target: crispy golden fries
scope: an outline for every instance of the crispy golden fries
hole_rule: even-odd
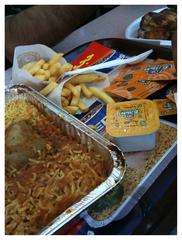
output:
[[[77,88],[76,90],[75,85],[74,87],[71,83],[67,82],[67,84],[66,82],[64,86],[72,92],[74,96],[78,96],[78,93],[79,95]]]
[[[32,61],[34,62],[30,62],[26,64],[22,67],[22,69],[27,70],[27,71],[31,69],[36,62],[37,61]]]
[[[74,85],[84,83],[96,82],[103,81],[105,78],[103,76],[95,74],[96,73],[91,73],[89,74],[81,74],[76,76],[69,81],[70,83]]]
[[[100,99],[107,104],[108,103],[113,103],[114,101],[108,94],[101,90],[96,87],[89,87],[85,84],[89,83],[98,82],[105,80],[105,77],[95,73],[84,73],[86,74],[81,74],[73,77],[70,81],[65,83],[60,95],[61,104],[65,110],[74,115],[79,109],[82,112],[86,112],[90,109],[81,98],[83,96],[89,99],[94,96]],[[64,72],[70,71],[74,68],[72,64],[68,63],[61,64],[59,60],[63,57],[63,53],[57,53],[52,58],[47,61],[43,59],[25,64],[22,68],[30,73],[34,77],[40,80],[49,82],[47,86],[40,91],[41,95],[47,96],[52,90],[58,86],[57,82],[60,77],[64,74]]]
[[[49,70],[44,70],[44,73],[46,80],[51,81],[51,76]]]
[[[38,61],[29,62],[22,67],[22,69],[27,71],[28,72],[34,77],[42,81],[46,81],[50,82],[45,88],[40,91],[40,93],[46,96],[47,95],[59,84],[55,84],[64,72],[72,70],[73,67],[72,64],[68,63],[61,64],[59,60],[63,57],[63,53],[57,53],[59,54],[55,54],[52,58],[47,61],[48,60],[41,59]],[[65,107],[66,106],[71,102],[72,98],[72,94],[78,97],[80,96],[81,88],[82,87],[75,88],[71,88],[74,86],[70,85],[67,85],[69,86],[65,91],[63,88],[63,91],[61,95],[63,97],[67,97],[66,101],[65,99],[64,102]],[[71,89],[73,90],[71,92],[70,88]]]
[[[81,98],[77,96],[73,96],[70,104],[72,106],[78,106],[78,104],[80,99]]]
[[[66,97],[67,97],[71,94],[71,90],[65,87],[62,89],[61,96]]]
[[[49,80],[49,82],[56,82],[57,80],[57,78],[55,77],[50,77]]]
[[[49,64],[48,63],[44,63],[42,68],[45,70],[48,70],[49,68]]]
[[[81,87],[82,86],[78,85],[76,86],[75,87],[76,91],[76,95],[79,99],[80,97],[81,91]]]
[[[61,53],[59,53],[55,55],[48,61],[49,66],[51,66],[60,61],[60,60],[63,56],[65,54]]]
[[[59,71],[61,67],[61,63],[59,62],[58,62],[54,64],[50,67],[49,72],[50,70],[50,75],[55,77],[59,77],[60,74]]]
[[[112,99],[113,98],[108,95],[108,94],[101,90],[95,87],[90,87],[89,89],[93,94],[93,95],[101,100],[105,103],[108,104],[108,103],[112,103],[116,102]]]
[[[34,77],[39,79],[40,80],[45,81],[46,80],[46,76],[44,75],[37,74],[35,75],[34,76]]]
[[[81,94],[87,98],[89,99],[93,96],[94,96],[100,99],[105,103],[113,103],[114,101],[108,94],[101,90],[96,87],[89,87],[85,84],[88,83],[101,81],[105,78],[100,75],[95,74],[91,73],[92,74],[86,74],[78,75],[71,79],[69,82],[65,83],[61,93],[61,97],[62,105],[69,113],[74,114],[79,110],[82,112],[87,112],[90,108],[85,104],[81,98]],[[64,100],[66,99],[67,101]]]
[[[45,70],[43,69],[39,69],[36,73],[36,75],[44,75],[45,74]]]
[[[34,61],[26,64],[21,68],[27,71],[34,77],[38,78],[39,80],[50,81],[56,82],[59,78],[64,72],[69,71],[73,68],[72,64],[68,63],[61,64],[60,61],[63,55],[63,53],[60,53],[56,54],[47,62],[46,63],[44,59],[40,59],[39,61]]]
[[[73,65],[69,63],[66,63],[62,65],[61,66],[59,69],[59,73],[61,76],[64,72],[71,71],[73,69]]]
[[[64,107],[65,107],[69,105],[69,100],[64,97],[61,97],[62,105]]]
[[[80,98],[78,105],[79,109],[83,112],[87,112],[89,109],[89,108]]]
[[[33,67],[29,69],[28,72],[33,75],[34,74],[39,71],[45,62],[46,61],[42,59],[38,61],[32,66]]]
[[[80,84],[82,92],[83,93],[85,97],[90,98],[94,95],[93,94],[89,89],[83,82],[82,84]]]
[[[96,125],[89,125],[87,126],[91,128],[91,129],[96,130]]]
[[[50,82],[47,86],[40,91],[41,94],[45,96],[47,96],[50,92],[54,91],[52,90],[54,89],[59,85],[55,82]]]
[[[75,92],[74,90],[75,93],[72,98],[70,105],[73,106],[78,106],[78,104],[80,100],[81,86],[79,85],[75,87],[74,88]]]
[[[78,110],[79,108],[76,106],[67,106],[63,108],[65,109],[65,110],[74,115]]]

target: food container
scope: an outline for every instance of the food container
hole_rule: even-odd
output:
[[[155,146],[156,138],[156,131],[158,130],[160,125],[159,116],[156,104],[153,101],[144,99],[145,100],[136,100],[124,102],[109,104],[107,106],[106,131],[112,137],[114,142],[125,152],[140,151],[152,150]]]
[[[47,226],[46,226],[39,232],[36,234],[48,235],[52,234],[66,223],[72,219],[113,188],[122,180],[125,172],[126,167],[124,157],[121,151],[115,145],[111,143],[106,139],[101,136],[72,116],[51,102],[47,99],[31,88],[23,85],[14,85],[12,86],[7,86],[5,92],[5,97],[6,103],[14,100],[21,99],[25,100],[34,105],[57,126],[64,130],[65,135],[69,136],[74,139],[79,143],[83,144],[89,149],[94,149],[96,153],[102,155],[104,159],[104,166],[107,171],[108,176],[104,182],[94,189],[87,195],[77,202],[68,208],[58,216]]]
[[[127,39],[143,43],[145,43],[158,46],[171,47],[171,40],[167,40],[153,39],[149,39],[139,38],[137,33],[139,28],[140,28],[140,23],[142,19],[142,16],[136,19],[127,27],[125,31],[125,35],[126,39]],[[152,12],[158,13],[167,8],[161,8],[154,11]]]

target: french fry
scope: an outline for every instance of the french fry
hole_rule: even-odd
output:
[[[78,106],[67,106],[63,108],[65,109],[65,110],[74,115],[78,110],[79,109]]]
[[[31,69],[36,62],[37,61],[32,61],[34,62],[30,62],[24,65],[23,65],[22,69],[27,70],[27,71]]]
[[[72,106],[78,106],[78,104],[80,99],[81,98],[77,96],[73,96],[70,104]]]
[[[81,91],[81,87],[82,86],[78,85],[76,86],[75,87],[75,88],[77,92],[76,96],[80,98]]]
[[[34,76],[34,77],[39,79],[40,80],[45,81],[46,80],[46,76],[44,75],[37,74],[35,75]]]
[[[36,73],[36,75],[44,75],[45,74],[45,70],[43,69],[39,69]]]
[[[49,68],[49,64],[48,63],[44,63],[42,67],[44,70],[48,70]]]
[[[87,98],[91,98],[93,95],[93,94],[89,89],[83,82],[81,85],[80,83],[81,89],[83,93]]]
[[[38,71],[40,70],[38,69],[42,69],[41,68],[45,62],[45,60],[43,59],[41,59],[33,65],[28,71],[29,73],[33,75],[34,74]]]
[[[71,83],[66,82],[64,86],[72,92],[74,96],[77,96],[78,94],[78,92],[76,88],[75,89],[75,85],[74,87]]]
[[[48,61],[48,63],[50,67],[56,63],[60,61],[61,57],[65,54],[61,53],[59,53],[55,55]]]
[[[34,77],[36,77],[42,80],[49,80],[50,76],[50,74],[49,70],[39,69],[36,73],[35,75],[34,73]]]
[[[61,76],[64,72],[71,71],[73,69],[73,65],[69,63],[66,63],[62,65],[61,64],[59,72]]]
[[[59,70],[61,66],[62,65],[58,62],[54,64],[50,67],[49,72],[50,70],[50,75],[56,77],[58,77],[60,75]]]
[[[64,87],[62,90],[61,95],[61,96],[66,97],[67,97],[71,94],[71,90]]]
[[[103,76],[95,74],[96,73],[92,73],[88,74],[81,74],[76,76],[69,81],[70,83],[74,85],[83,83],[87,83],[94,82],[103,81],[105,78]]]
[[[47,86],[40,91],[41,94],[45,96],[47,96],[52,90],[58,86],[59,85],[55,82],[50,82]]]
[[[89,108],[80,98],[78,105],[79,109],[83,112],[87,112],[89,109]]]
[[[96,130],[96,125],[89,125],[87,126],[91,128],[91,129]]]
[[[34,77],[40,79],[38,80],[43,80],[51,82],[57,82],[62,73],[72,70],[73,66],[72,64],[68,63],[62,64],[59,62],[61,58],[65,54],[61,53],[55,54],[52,58],[45,62],[45,60],[43,59],[38,60],[40,61],[35,61],[28,63],[23,66],[22,65],[22,69],[27,71]],[[68,90],[71,98],[72,98],[71,92],[77,96],[81,95],[80,94],[80,90],[79,92],[78,89],[74,89],[74,86],[69,86],[72,88],[72,92],[71,90]],[[66,97],[68,94],[67,92],[67,94]]]
[[[64,98],[66,97],[61,97],[62,106],[65,107],[69,105],[69,103],[68,99]]]
[[[116,102],[112,99],[113,98],[108,95],[108,94],[101,90],[95,87],[89,87],[90,91],[94,94],[93,95],[101,100],[105,103],[108,104],[108,103],[112,103]]]
[[[56,82],[58,78],[56,77],[50,77],[49,80],[51,82]]]
[[[44,73],[47,81],[48,80],[50,79],[50,74],[49,70],[45,70],[45,73]]]
[[[72,91],[71,93],[67,98],[69,102],[71,101],[73,96]]]

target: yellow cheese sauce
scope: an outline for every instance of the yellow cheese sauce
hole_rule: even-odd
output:
[[[133,136],[150,134],[158,130],[160,125],[159,115],[157,106],[156,105],[153,101],[145,99],[141,100],[136,100],[124,102],[107,104],[106,130],[108,134],[114,137]]]

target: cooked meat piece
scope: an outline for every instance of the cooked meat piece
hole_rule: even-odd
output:
[[[167,39],[165,40],[171,39],[172,33],[172,31],[176,30],[177,26],[177,13],[175,9],[164,9],[164,10],[158,13],[152,12],[150,12],[144,15],[142,18],[138,32],[138,37],[149,39]]]
[[[6,131],[5,136],[6,140],[4,141],[6,142],[5,147],[5,152],[6,164],[10,163],[17,168],[19,168],[24,165],[25,162],[26,164],[28,159],[35,156],[37,152],[37,151],[41,151],[45,150],[46,146],[46,140],[43,138],[38,134],[36,132],[26,121],[22,121],[11,125]]]
[[[177,10],[175,9],[165,9],[161,11],[160,14],[162,15],[166,15],[166,16],[169,20],[176,21],[177,19]]]
[[[170,10],[166,9],[168,10],[164,10],[158,15],[157,19],[161,27],[163,27],[169,30],[174,30],[176,28],[177,22],[177,15],[174,11]]]
[[[145,31],[141,29],[138,30],[138,35],[140,38],[149,39],[166,39],[166,40],[171,38],[171,32],[167,31],[165,31],[162,29],[156,29],[152,31]]]
[[[140,28],[139,27],[137,34],[138,32],[138,38],[144,38],[145,40],[145,35],[146,31]]]
[[[144,30],[148,31],[152,30],[150,29],[158,26],[158,22],[157,24],[154,20],[157,15],[157,13],[152,12],[148,12],[150,13],[145,14],[142,18],[140,25],[140,28]]]

